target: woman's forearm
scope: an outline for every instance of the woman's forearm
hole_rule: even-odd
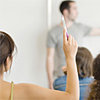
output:
[[[76,64],[75,60],[76,59],[72,57],[71,59],[71,57],[66,59],[67,67],[67,82],[66,86],[67,84],[66,88],[66,92],[71,93],[69,94],[73,95],[75,95],[73,96],[77,98],[74,100],[78,100],[79,98],[79,81],[78,77]]]

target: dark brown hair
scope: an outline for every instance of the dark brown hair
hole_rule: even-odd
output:
[[[10,57],[12,60],[12,55],[14,51],[14,49],[15,47],[17,51],[17,48],[13,40],[10,36],[10,35],[7,34],[7,33],[0,31],[0,69],[1,73],[0,73],[1,75],[3,68],[3,64],[4,66],[6,71],[7,71],[6,64],[7,57]]]
[[[70,0],[66,0],[62,2],[59,8],[61,13],[63,14],[63,12],[65,9],[70,10],[70,3],[75,3],[75,1]]]
[[[94,59],[93,66],[93,75],[95,80],[94,81],[90,86],[90,91],[89,95],[88,100],[100,100],[100,54]]]
[[[93,57],[89,50],[83,47],[79,47],[78,50],[76,57],[76,61],[79,78],[80,77],[82,78],[89,77],[92,75],[92,67],[93,61]]]

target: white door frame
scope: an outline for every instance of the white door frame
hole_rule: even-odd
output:
[[[51,24],[52,16],[51,17],[52,13],[52,0],[48,0],[47,4],[48,2],[47,6],[48,4],[48,30],[52,29],[51,28]]]

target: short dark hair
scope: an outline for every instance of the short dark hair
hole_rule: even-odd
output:
[[[60,8],[59,8],[61,13],[63,14],[63,12],[65,9],[69,10],[70,8],[70,3],[75,3],[75,1],[69,0],[70,1],[66,0],[64,1],[60,4]]]
[[[83,47],[79,47],[78,50],[76,57],[76,61],[78,73],[79,77],[83,78],[92,76],[92,69],[93,61],[93,57],[90,51],[87,49]]]

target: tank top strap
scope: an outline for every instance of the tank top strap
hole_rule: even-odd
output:
[[[12,80],[11,84],[12,82],[11,89],[11,100],[13,100],[13,92],[14,82]]]

